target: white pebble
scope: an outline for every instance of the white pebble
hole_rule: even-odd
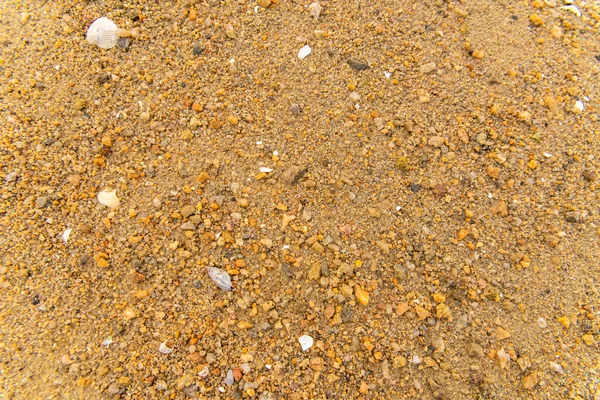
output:
[[[354,91],[349,94],[349,96],[350,100],[354,102],[358,102],[359,101],[361,97],[357,92]]]
[[[305,46],[301,48],[298,54],[298,58],[302,60],[303,59],[307,57],[312,51],[309,45],[305,45]]]
[[[303,351],[307,351],[309,349],[313,346],[314,341],[312,337],[308,335],[303,335],[298,339],[300,344]]]
[[[545,329],[547,327],[547,323],[545,319],[543,317],[539,317],[537,321],[538,326],[542,329]]]
[[[213,267],[207,267],[208,275],[219,288],[224,291],[229,291],[232,289],[232,285],[230,275],[224,270],[219,268]]]
[[[413,355],[413,356],[412,360],[413,364],[417,365],[421,363],[421,360],[419,356],[417,355]]]

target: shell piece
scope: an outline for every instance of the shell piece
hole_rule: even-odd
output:
[[[322,10],[322,6],[317,2],[312,2],[308,7],[309,12],[311,16],[313,16],[315,20],[317,20],[321,14]]]
[[[303,351],[307,351],[309,349],[313,346],[314,341],[312,337],[308,335],[303,335],[298,339],[300,344]]]
[[[117,42],[119,29],[115,23],[106,17],[101,17],[94,21],[87,30],[86,39],[90,44],[94,44],[104,49],[109,49],[115,46]]]
[[[224,270],[219,268],[213,267],[207,267],[208,275],[219,288],[224,291],[229,291],[232,289],[232,285],[230,275]]]
[[[169,348],[166,343],[167,342],[162,342],[159,347],[159,352],[163,354],[168,354],[172,353],[173,349],[174,348]]]
[[[310,53],[311,55],[312,50],[309,45],[305,45],[300,49],[298,54],[298,58],[302,60],[302,59],[306,58]]]
[[[66,244],[72,231],[72,228],[67,228],[63,233],[61,237]]]
[[[120,204],[120,201],[116,194],[116,190],[112,191],[102,190],[104,191],[99,192],[97,198],[99,203],[106,206],[115,209],[113,208],[118,208]]]

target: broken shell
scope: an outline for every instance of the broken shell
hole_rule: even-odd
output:
[[[308,7],[309,12],[311,16],[313,16],[315,20],[317,20],[321,14],[322,10],[322,6],[317,2],[312,2]]]
[[[67,354],[66,354],[62,356],[61,361],[63,365],[69,365],[74,363],[75,361],[71,359],[69,355]]]
[[[103,191],[98,194],[97,198],[100,204],[104,205],[111,208],[118,208],[120,204],[120,201],[116,194],[116,190],[112,191],[103,190]]]
[[[308,335],[303,335],[298,339],[300,344],[303,351],[307,351],[309,349],[313,346],[314,341],[312,337]]]
[[[61,237],[66,244],[72,231],[72,228],[67,228],[63,233]]]
[[[159,347],[159,352],[163,354],[168,354],[172,353],[173,349],[174,348],[169,348],[166,344],[166,342],[162,342]]]
[[[95,20],[88,29],[86,35],[86,39],[90,44],[94,44],[104,49],[109,49],[115,46],[118,38],[121,37],[127,37],[132,36],[132,32],[118,28],[114,22],[104,16]]]
[[[298,58],[302,59],[301,60],[307,57],[312,51],[309,45],[304,45],[300,50],[298,54]]]
[[[113,340],[111,336],[108,336],[101,344],[101,346],[104,346],[109,347],[113,342]]]
[[[213,267],[207,267],[208,275],[219,288],[224,291],[228,291],[232,289],[232,285],[230,275],[224,270],[219,268]]]

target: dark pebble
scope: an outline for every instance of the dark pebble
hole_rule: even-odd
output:
[[[420,185],[414,183],[410,183],[410,187],[411,191],[415,193],[419,192],[421,188]]]
[[[204,49],[201,45],[197,44],[195,46],[194,44],[192,51],[193,55],[197,55],[195,56],[201,55],[204,51]]]
[[[357,61],[352,59],[348,59],[347,62],[353,69],[360,71],[364,70],[369,69],[369,66],[365,63]]]
[[[131,43],[131,39],[126,37],[121,37],[117,39],[117,46],[122,49],[126,51],[127,51],[130,49]]]
[[[302,111],[301,107],[297,104],[292,104],[289,109],[292,114],[297,115],[301,113]]]

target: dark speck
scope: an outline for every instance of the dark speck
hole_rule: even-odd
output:
[[[34,305],[38,305],[40,302],[40,300],[39,295],[35,295],[32,300],[32,304]]]
[[[193,54],[197,56],[202,54],[204,52],[204,48],[201,45],[197,44],[195,45],[194,45],[192,50]]]
[[[421,188],[420,185],[414,183],[410,183],[410,187],[411,191],[415,193],[419,192]]]
[[[348,59],[347,62],[353,69],[360,71],[364,70],[369,69],[369,66],[365,63],[357,61],[352,59]]]
[[[514,15],[512,15],[511,18],[512,20],[517,21],[518,20],[518,16]]]

